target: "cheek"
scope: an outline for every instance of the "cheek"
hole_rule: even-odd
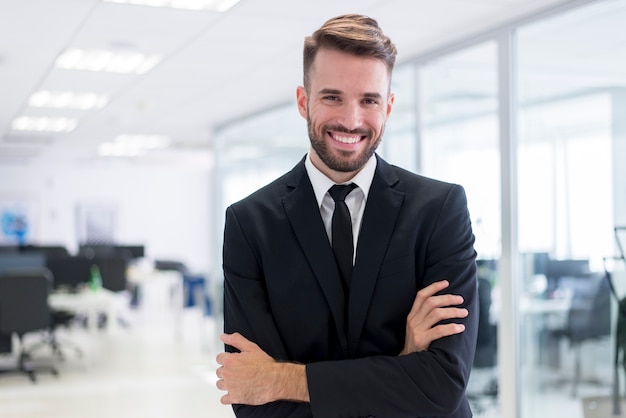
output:
[[[375,131],[379,133],[383,130],[384,126],[385,126],[386,120],[385,114],[381,112],[382,113],[378,113],[367,120],[368,125]]]

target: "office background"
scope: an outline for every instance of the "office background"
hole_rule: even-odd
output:
[[[421,2],[361,2],[353,7],[375,17],[399,45],[400,57],[392,85],[398,99],[379,153],[393,163],[435,178],[461,183],[467,190],[479,255],[492,288],[492,323],[498,328],[494,351],[476,374],[477,408],[493,416],[539,417],[549,411],[571,411],[571,416],[590,417],[611,394],[613,345],[610,334],[582,346],[582,381],[573,400],[570,391],[577,362],[565,338],[558,337],[565,313],[527,306],[527,301],[555,299],[550,275],[536,266],[538,260],[583,260],[594,273],[604,271],[604,258],[618,253],[614,228],[626,224],[626,117],[626,37],[621,27],[626,20],[626,4],[623,0],[508,2],[449,2],[437,19],[420,17]],[[111,213],[110,236],[115,242],[145,243],[149,258],[179,259],[219,281],[222,222],[225,207],[293,166],[307,150],[306,126],[296,113],[292,92],[299,81],[301,40],[324,19],[344,9],[328,4],[272,2],[264,6],[245,0],[210,23],[179,10],[167,17],[187,24],[187,47],[178,48],[164,34],[168,28],[155,25],[162,11],[147,12],[146,31],[159,35],[142,45],[150,52],[168,48],[175,58],[166,57],[149,73],[120,81],[120,74],[103,80],[101,90],[113,90],[103,109],[72,110],[79,124],[70,134],[18,131],[12,121],[18,117],[46,115],[40,108],[27,105],[27,96],[39,89],[60,89],[69,83],[59,69],[51,69],[51,59],[65,46],[60,39],[55,53],[22,53],[47,70],[32,70],[30,85],[11,83],[13,57],[5,39],[0,50],[0,79],[12,95],[22,92],[21,102],[1,108],[0,121],[5,128],[0,146],[0,206],[28,216],[30,242],[58,243],[77,250],[84,229],[82,213],[93,207]],[[106,45],[103,26],[119,5],[88,1],[54,29],[81,46]],[[142,157],[123,155],[122,140],[111,140],[123,128],[158,135],[151,150],[131,148]],[[8,8],[3,26],[19,34],[20,8],[76,6],[72,1],[31,2]],[[620,295],[626,294],[626,280],[619,260],[608,263]],[[130,34],[127,24],[145,12],[141,6],[130,6],[129,13],[116,25],[121,33]],[[255,19],[265,22],[254,31],[270,49],[256,50],[247,43]],[[179,78],[198,81],[209,78],[213,84],[188,89]],[[494,378],[500,383],[495,397],[484,393]],[[167,92],[176,94],[167,107],[156,99]],[[90,78],[65,69],[86,86]],[[189,45],[206,47],[206,60]],[[214,50],[222,34],[231,41]],[[165,70],[176,77],[164,83]],[[38,25],[51,25],[41,14]],[[28,45],[37,51],[38,38]],[[100,25],[87,34],[91,24]]]

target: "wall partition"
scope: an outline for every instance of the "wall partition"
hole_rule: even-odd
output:
[[[624,151],[616,154],[621,140],[618,133],[626,118],[620,98],[626,86],[626,39],[623,28],[626,17],[626,1],[598,2],[522,26],[517,32],[518,149],[518,214],[520,258],[524,260],[521,301],[523,357],[520,366],[522,385],[522,416],[531,417],[559,414],[580,418],[612,415],[612,398],[615,307],[611,308],[611,297],[608,283],[604,276],[604,258],[615,254],[614,226],[620,222],[626,207],[615,202],[626,186],[626,178],[616,165],[623,165]]]

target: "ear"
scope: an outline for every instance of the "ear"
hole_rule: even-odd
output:
[[[307,106],[308,102],[306,90],[303,86],[298,86],[296,93],[297,103],[298,110],[301,116],[305,119],[307,119]]]
[[[386,119],[388,119],[391,113],[395,100],[395,94],[390,92],[387,103],[386,115]]]

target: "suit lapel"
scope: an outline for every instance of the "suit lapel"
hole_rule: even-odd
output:
[[[303,160],[292,170],[291,174],[287,179],[287,184],[290,190],[284,197],[282,203],[297,238],[326,298],[334,318],[339,340],[344,353],[348,352],[345,328],[344,295],[338,270],[335,263],[331,247],[329,243],[310,181],[306,173]]]
[[[348,341],[349,355],[353,356],[357,348],[360,335],[363,327],[382,261],[393,232],[396,219],[404,198],[404,193],[396,190],[392,187],[399,181],[386,162],[379,158],[376,173],[369,191],[358,241],[356,263],[354,268],[352,282],[350,290],[349,309]]]

